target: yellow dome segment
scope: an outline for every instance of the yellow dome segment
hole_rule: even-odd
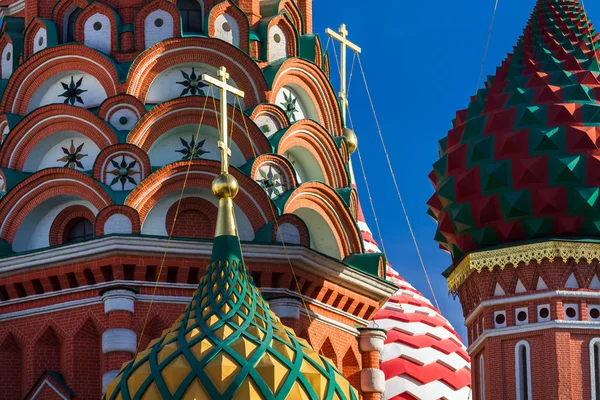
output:
[[[284,327],[261,295],[241,260],[238,237],[222,236],[215,239],[213,258],[194,297],[181,317],[142,353],[124,367],[115,381],[107,389],[105,400],[154,398],[173,399],[262,399],[357,400],[356,392],[330,361],[316,353],[305,340],[298,338],[292,330]]]

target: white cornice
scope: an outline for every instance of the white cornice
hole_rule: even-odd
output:
[[[282,246],[271,245],[243,244],[244,258],[249,262],[255,263],[260,262],[270,263],[277,262],[287,263],[289,258],[293,265],[314,275],[328,279],[354,292],[379,301],[389,298],[394,294],[397,288],[392,284],[360,271],[350,268],[338,261],[325,256],[303,246],[286,246],[284,253]],[[15,255],[0,260],[0,276],[22,272],[29,272],[38,268],[87,260],[100,256],[109,256],[114,254],[157,255],[162,256],[167,249],[167,239],[129,236],[109,236],[82,243],[43,250],[34,253]],[[172,240],[168,246],[168,252],[169,256],[198,257],[210,258],[213,242],[184,241]]]
[[[5,6],[0,8],[0,18],[4,18],[4,17],[13,15],[25,9],[25,0],[19,0],[7,6]]]
[[[556,290],[558,291],[553,291],[529,294],[518,296],[506,297],[495,299],[487,300],[480,303],[473,312],[471,312],[464,322],[465,326],[469,326],[482,310],[486,307],[490,307],[500,305],[532,301],[549,298],[558,297],[562,298],[566,297],[577,298],[593,298],[597,299],[600,298],[600,291],[578,291]]]
[[[535,332],[551,329],[575,329],[600,330],[600,322],[580,321],[573,321],[556,320],[542,323],[535,323],[518,326],[513,326],[505,328],[486,330],[467,348],[469,355],[473,355],[481,344],[487,339],[493,337]]]
[[[81,307],[86,307],[103,303],[101,295],[95,297],[53,304],[52,305],[29,309],[10,313],[0,314],[0,322],[21,318],[51,313]],[[167,296],[138,294],[135,296],[137,302],[155,302],[186,305],[191,301],[192,297],[182,296]],[[312,319],[334,327],[356,336],[359,334],[358,330],[352,326],[347,325],[309,310],[301,308],[301,313],[307,315]],[[359,324],[367,326],[367,321],[348,313],[334,308],[328,305],[308,297],[303,298],[308,303],[313,304],[355,321]],[[151,286],[154,284],[147,282],[125,281],[118,281],[93,286],[97,289],[122,284],[137,286]],[[267,288],[260,291],[264,293],[270,293],[285,294],[291,296],[299,296],[295,293],[284,289],[275,289]],[[189,284],[171,284],[159,283],[159,286],[174,288],[174,285],[181,288],[195,289],[198,285]],[[49,297],[48,295],[37,295],[35,300],[38,300]],[[4,305],[14,304],[18,301],[9,301],[1,304]],[[82,291],[78,289],[71,289],[71,292]],[[19,299],[19,303],[27,299]]]

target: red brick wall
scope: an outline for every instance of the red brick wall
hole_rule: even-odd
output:
[[[94,400],[98,400],[98,393],[101,393],[102,365],[101,336],[94,325],[89,319],[75,335],[73,361],[74,359],[74,378],[71,382],[70,386],[77,395],[77,399]]]
[[[173,237],[210,239],[214,237],[216,222],[217,209],[214,205],[205,199],[192,197],[183,199],[180,205],[177,201],[169,208],[166,218],[166,231],[170,232],[173,227]],[[177,220],[174,219],[177,214]]]
[[[8,335],[0,345],[0,360],[2,360],[2,371],[0,375],[0,399],[16,399],[21,397],[22,383],[22,351],[17,341],[14,336]]]

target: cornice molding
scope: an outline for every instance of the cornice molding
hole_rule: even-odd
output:
[[[468,355],[473,356],[483,342],[487,339],[493,337],[511,335],[525,333],[539,333],[539,331],[551,329],[568,329],[591,330],[600,331],[600,322],[580,321],[571,321],[555,320],[550,322],[537,323],[490,330],[485,330],[467,349]]]
[[[463,324],[468,327],[481,312],[484,308],[497,306],[501,305],[535,301],[543,299],[556,298],[560,299],[569,298],[576,298],[578,299],[585,298],[597,300],[600,299],[600,291],[560,290],[548,291],[515,296],[486,300],[480,303],[469,315]]]
[[[89,298],[53,304],[46,306],[18,311],[10,313],[0,314],[0,322],[21,318],[61,311],[81,307],[87,307],[98,304],[102,304],[103,300],[101,296],[95,296]],[[192,297],[182,296],[171,296],[135,294],[136,301],[141,303],[148,302],[157,302],[171,304],[187,305],[192,299]],[[313,319],[356,336],[360,333],[356,328],[321,315],[312,311],[301,308],[300,312],[308,316]],[[303,296],[307,303],[313,304],[350,319],[358,324],[366,326],[368,321],[364,320],[344,311],[339,310],[326,304],[305,296]],[[119,281],[96,285],[93,285],[95,289],[112,286],[116,283],[121,285],[126,284],[134,286],[152,286],[155,284],[148,282],[126,281]],[[294,296],[299,297],[297,293],[284,289],[261,288],[261,292],[271,294]],[[158,286],[171,288],[178,287],[193,290],[198,286],[194,284],[173,284],[159,283]],[[3,302],[0,306],[5,306],[28,301],[28,299],[19,299],[19,300]],[[57,296],[46,294],[34,296],[36,300]],[[90,286],[83,288],[72,289],[68,292],[79,292],[90,289]]]
[[[521,262],[526,263],[533,261],[540,263],[545,259],[552,260],[559,257],[564,263],[573,258],[576,262],[584,261],[590,264],[593,259],[600,259],[600,243],[568,241],[547,241],[543,242],[512,246],[496,249],[470,253],[447,275],[449,293],[456,293],[461,284],[475,271],[479,273],[486,268],[490,271],[497,267],[502,270],[511,265],[516,269]]]
[[[25,0],[19,0],[7,6],[1,7],[0,8],[0,18],[4,18],[4,17],[13,15],[25,9]]]
[[[119,254],[133,254],[137,256],[150,255],[162,256],[168,247],[169,256],[190,257],[203,257],[209,260],[212,249],[212,242],[186,241],[171,240],[170,245],[167,239],[129,236],[108,236],[91,241],[38,251],[33,253],[15,255],[0,260],[0,277],[10,274],[29,272],[39,268],[90,260],[95,257]],[[242,244],[244,256],[248,262],[259,263],[288,262],[288,257],[295,267],[336,283],[345,288],[379,302],[383,302],[394,294],[397,288],[394,284],[349,267],[340,262],[302,246],[287,246],[284,253],[278,245]]]

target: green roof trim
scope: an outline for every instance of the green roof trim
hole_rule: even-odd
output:
[[[343,262],[353,268],[366,273],[373,276],[379,277],[379,269],[381,265],[386,265],[387,261],[386,257],[384,253],[371,253],[367,254],[352,254],[346,257]]]

